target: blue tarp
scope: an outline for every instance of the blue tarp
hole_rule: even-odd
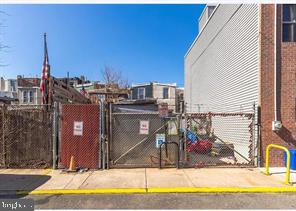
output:
[[[193,132],[187,129],[186,132],[186,139],[193,143],[196,143],[194,142],[198,141],[198,139],[197,135]],[[185,130],[182,131],[185,132]]]

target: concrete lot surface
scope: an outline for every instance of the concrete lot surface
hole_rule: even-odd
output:
[[[114,169],[102,171],[90,171],[83,173],[65,173],[60,170],[47,170],[25,169],[0,169],[0,191],[17,190],[24,190],[28,191],[35,190],[62,190],[66,189],[70,190],[77,189],[104,189],[137,188],[141,189],[158,188],[177,188],[222,187],[239,187],[243,188],[256,187],[286,187],[287,185],[283,184],[285,173],[285,169],[279,168],[272,168],[271,171],[274,174],[271,176],[267,176],[260,172],[263,169],[253,168],[212,168],[190,169],[168,169],[142,168],[140,169]],[[292,182],[296,180],[296,172],[291,173]]]

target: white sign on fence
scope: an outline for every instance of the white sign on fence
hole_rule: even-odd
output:
[[[141,120],[140,123],[140,129],[139,133],[141,134],[148,135],[149,133],[149,121],[147,121]]]
[[[73,135],[76,136],[82,136],[83,134],[83,122],[81,121],[74,121],[74,126]]]
[[[156,134],[156,148],[159,148],[161,144],[165,142],[165,134]]]
[[[177,122],[174,120],[169,120],[168,125],[168,135],[178,135]]]

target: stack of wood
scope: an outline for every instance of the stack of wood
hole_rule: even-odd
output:
[[[59,102],[65,104],[71,103],[76,104],[86,104],[90,103],[90,100],[74,88],[67,85],[67,84],[60,80],[51,76],[50,78],[49,76],[49,102],[47,102],[51,105],[54,101]]]

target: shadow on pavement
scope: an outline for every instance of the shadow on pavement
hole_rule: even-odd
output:
[[[26,196],[26,192],[22,195],[17,194],[17,192],[22,191],[29,192],[34,190],[48,181],[51,177],[47,175],[33,175],[25,174],[27,175],[21,174],[0,174],[0,198],[4,199],[5,198],[21,198]]]

